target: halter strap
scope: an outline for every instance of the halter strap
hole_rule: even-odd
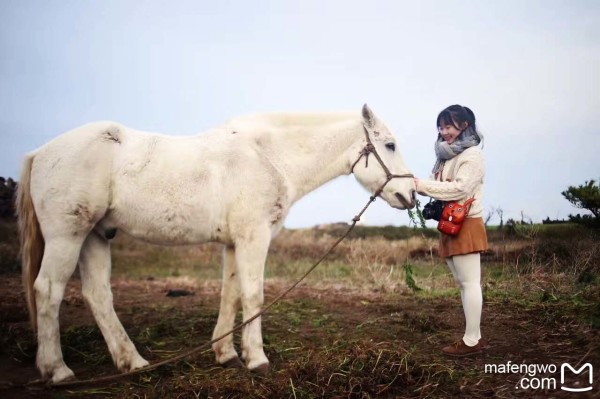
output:
[[[391,180],[394,178],[414,178],[414,175],[409,173],[400,175],[391,173],[377,152],[376,149],[369,136],[369,132],[363,124],[363,130],[364,128],[367,143],[363,149],[361,150],[359,158],[354,162],[351,168],[351,173],[354,173],[354,168],[358,163],[363,156],[365,156],[366,162],[364,167],[368,167],[368,158],[371,153],[375,156],[376,159],[379,163],[386,175],[387,180],[384,184],[384,186]]]

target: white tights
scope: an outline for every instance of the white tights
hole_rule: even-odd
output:
[[[461,291],[461,298],[466,321],[465,333],[463,339],[466,345],[473,346],[477,344],[481,337],[480,328],[480,324],[482,309],[482,293],[480,281],[481,270],[479,253],[469,253],[471,254],[456,255],[445,259],[453,274],[455,281],[459,284]]]

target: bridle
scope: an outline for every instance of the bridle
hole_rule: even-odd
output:
[[[379,163],[386,175],[386,180],[378,190],[376,190],[372,197],[376,197],[380,195],[385,187],[392,179],[397,178],[414,178],[414,175],[409,173],[405,174],[392,174],[383,161],[377,152],[377,151],[369,136],[369,132],[363,124],[363,128],[365,132],[366,140],[366,144],[361,151],[359,157],[353,164],[350,172],[354,174],[354,168],[363,157],[365,157],[365,167],[368,167],[368,158],[371,152]]]

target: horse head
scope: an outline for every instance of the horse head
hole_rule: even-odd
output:
[[[352,160],[353,164],[352,171],[363,187],[373,194],[384,186],[379,195],[394,208],[406,209],[415,207],[415,189],[414,178],[405,164],[396,142],[395,137],[384,123],[376,117],[370,108],[365,104],[362,110],[364,136],[361,142],[362,148],[358,155],[353,150],[353,155],[357,160]]]

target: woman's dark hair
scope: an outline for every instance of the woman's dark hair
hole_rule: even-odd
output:
[[[476,121],[474,113],[467,107],[459,105],[451,105],[440,112],[438,116],[436,121],[438,129],[443,125],[453,125],[458,129],[462,131],[461,127],[465,121],[468,123],[468,126],[472,126],[476,131]]]

